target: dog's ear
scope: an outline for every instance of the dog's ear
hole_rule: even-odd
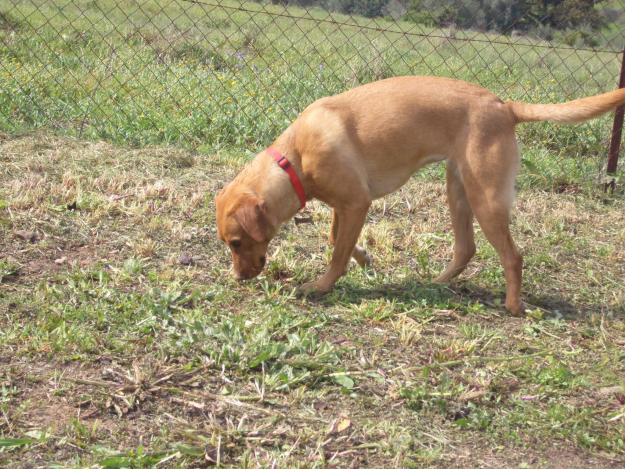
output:
[[[264,242],[268,241],[274,228],[271,218],[268,214],[267,207],[264,201],[257,198],[250,198],[239,207],[234,214],[235,218],[252,239],[258,242]]]

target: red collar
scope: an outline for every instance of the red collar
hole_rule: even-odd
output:
[[[274,148],[270,147],[265,150],[270,154],[281,168],[288,174],[292,185],[300,201],[301,206],[300,209],[304,208],[306,204],[306,195],[302,183],[295,170],[288,159]]]

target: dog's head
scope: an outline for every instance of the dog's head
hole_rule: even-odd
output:
[[[266,253],[269,242],[274,235],[277,227],[270,214],[266,203],[259,197],[253,193],[242,189],[234,182],[224,188],[215,198],[217,226],[219,238],[227,244],[231,251],[234,273],[237,279],[241,280],[253,278],[261,272],[266,262]]]

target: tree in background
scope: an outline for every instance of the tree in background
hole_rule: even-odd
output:
[[[594,39],[590,33],[599,29],[606,24],[606,18],[596,6],[603,0],[523,0],[519,1],[501,0],[411,0],[405,19],[430,26],[456,26],[463,29],[491,30],[506,34],[513,32],[533,33],[550,40],[555,37],[555,31],[569,31],[568,35],[559,35],[568,42],[575,41],[581,38],[586,43]]]
[[[528,34],[549,40],[556,39],[572,45],[581,44],[594,46],[599,44],[596,32],[618,17],[625,15],[622,11],[611,10],[607,0],[401,0],[269,0],[274,3],[307,7],[319,7],[347,14],[369,17],[391,16],[395,19],[402,19],[434,27],[443,27],[454,26],[458,28],[485,31],[494,31],[504,34],[519,33]]]

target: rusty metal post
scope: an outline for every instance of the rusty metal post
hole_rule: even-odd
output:
[[[614,119],[611,139],[608,156],[607,169],[608,177],[616,173],[619,153],[624,119],[625,106],[621,106],[616,109]],[[625,45],[622,54],[622,60],[620,72],[619,88],[625,88]],[[616,183],[614,176],[610,181],[606,183],[605,190],[614,190]]]

